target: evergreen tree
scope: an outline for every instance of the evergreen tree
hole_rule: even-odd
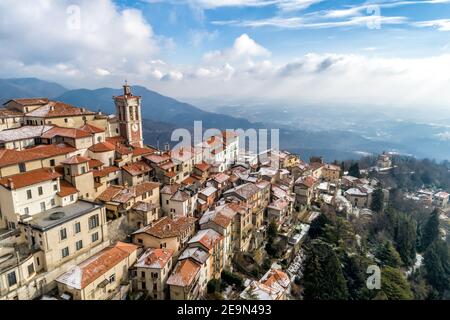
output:
[[[399,214],[397,218],[397,222],[395,230],[395,235],[394,239],[396,244],[396,248],[405,266],[411,266],[415,262],[416,252],[416,226],[415,222],[409,217],[404,214]]]
[[[311,239],[315,239],[323,235],[325,228],[326,224],[330,224],[330,220],[329,219],[326,215],[322,213],[315,219],[311,222],[310,228],[308,232],[308,234]]]
[[[367,276],[366,271],[369,264],[367,259],[361,256],[357,255],[349,255],[345,252],[343,259],[343,264],[344,266],[343,270],[347,285],[347,288],[350,300],[360,300],[371,299],[373,295],[373,292],[367,288],[366,281]]]
[[[380,262],[381,266],[385,267],[386,266],[397,268],[403,263],[399,254],[390,241],[386,241],[385,243],[379,246],[377,250],[375,255],[376,257]]]
[[[424,227],[422,232],[421,245],[421,246],[420,250],[425,251],[432,242],[439,238],[440,231],[439,230],[439,210],[435,209],[431,214]]]
[[[424,261],[426,273],[426,278],[429,284],[442,296],[445,291],[450,289],[450,266],[449,249],[447,245],[444,241],[440,240],[435,240],[428,248],[424,255]]]
[[[306,252],[306,256],[303,282],[304,290],[304,298],[307,300],[342,300],[348,298],[348,294],[346,282],[343,273],[340,261],[334,251],[332,246],[320,240],[317,239],[312,241]]]
[[[352,164],[349,169],[349,175],[354,177],[359,178],[361,177],[360,172],[359,164],[356,162]]]
[[[384,207],[384,195],[383,191],[381,187],[378,187],[373,193],[372,197],[372,201],[370,209],[375,212],[379,212],[378,213],[382,211]]]
[[[413,298],[413,295],[411,290],[409,284],[405,278],[401,270],[386,266],[381,271],[381,297],[384,297],[389,300],[409,300]]]

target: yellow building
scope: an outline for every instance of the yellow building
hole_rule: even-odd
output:
[[[120,291],[122,283],[129,280],[128,273],[128,269],[136,262],[137,258],[138,247],[132,244],[118,242],[79,264],[57,278],[58,291],[60,295],[65,294],[69,296],[74,300],[108,300],[116,297],[123,298]]]

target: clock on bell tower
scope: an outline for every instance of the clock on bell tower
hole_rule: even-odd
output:
[[[124,137],[129,145],[139,147],[143,147],[142,125],[141,118],[141,97],[132,95],[130,86],[126,83],[123,87],[123,95],[114,97],[114,101],[116,106],[116,114],[118,118],[119,126],[119,132],[120,136]]]

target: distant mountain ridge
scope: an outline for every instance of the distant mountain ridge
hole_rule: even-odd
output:
[[[162,95],[141,86],[133,86],[132,91],[134,95],[138,95],[142,97],[142,117],[153,121],[164,122],[181,126],[193,126],[194,121],[203,121],[203,128],[215,128],[222,129],[231,128],[235,129],[240,128],[246,129],[256,125],[242,118],[236,118],[231,116],[204,111],[187,103],[180,102],[174,99]],[[82,89],[67,91],[55,99],[67,103],[88,108],[94,111],[100,110],[106,113],[115,113],[115,107],[113,101],[113,96],[122,95],[122,89],[102,88],[93,90]]]
[[[4,102],[9,99],[16,98],[39,97],[46,97],[52,99],[58,97],[68,90],[64,87],[56,83],[42,80],[35,78],[13,78],[11,79],[0,79],[0,99]]]
[[[361,152],[379,153],[385,150],[397,150],[401,152],[410,151],[411,147],[395,141],[375,141],[355,132],[342,130],[337,130],[330,126],[329,130],[316,132],[295,127],[288,128],[276,123],[281,110],[273,109],[268,123],[255,123],[242,118],[202,110],[194,106],[162,95],[141,86],[132,86],[133,94],[142,96],[142,107],[143,129],[144,138],[147,144],[161,147],[170,142],[172,132],[177,128],[185,128],[192,131],[195,121],[202,121],[203,129],[214,128],[221,129],[280,128],[280,148],[300,153],[308,158],[309,155],[324,155],[327,161],[339,160],[360,157]],[[21,79],[0,79],[0,103],[12,98],[35,97],[46,97],[95,111],[100,110],[105,113],[115,113],[115,107],[112,96],[122,95],[122,89],[102,88],[93,90],[85,89],[68,90],[59,84],[34,78],[25,78]],[[425,156],[420,150],[415,150],[414,154]]]

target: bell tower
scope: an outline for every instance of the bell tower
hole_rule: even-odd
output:
[[[131,88],[126,81],[123,87],[123,95],[119,96],[113,97],[116,108],[116,113],[119,123],[119,132],[120,136],[124,137],[129,145],[139,147],[143,147],[142,123],[141,118],[141,96],[134,96],[131,91]]]

